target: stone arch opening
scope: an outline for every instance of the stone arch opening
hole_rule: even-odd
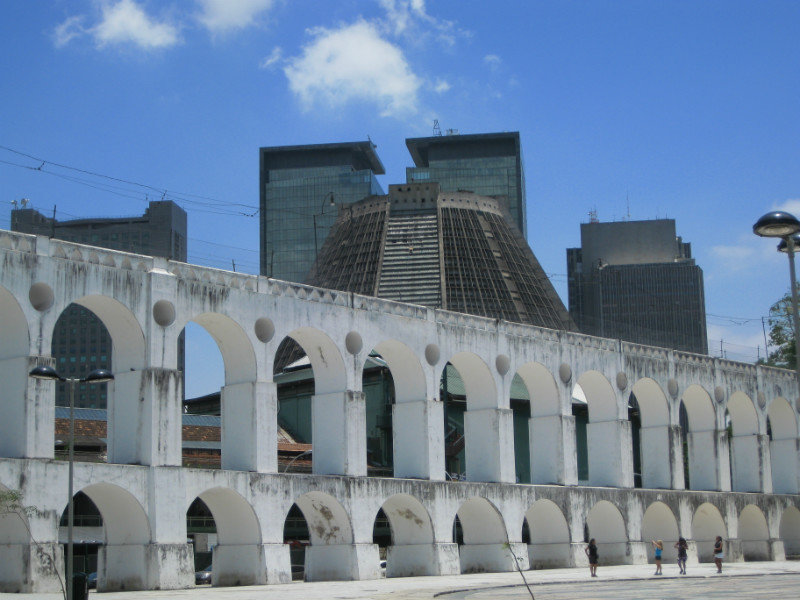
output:
[[[797,494],[799,490],[798,485],[798,471],[800,467],[798,463],[797,444],[798,431],[797,418],[794,411],[788,401],[782,397],[778,397],[771,402],[768,408],[768,430],[771,435],[770,446],[771,469],[773,493]]]
[[[348,455],[356,433],[344,434],[357,427],[357,436],[364,436],[364,413],[357,410],[355,414],[348,413],[348,382],[344,360],[340,349],[330,337],[320,330],[304,326],[293,331],[279,343],[273,363],[273,376],[276,383],[279,409],[278,422],[296,442],[313,444],[312,469],[314,473],[329,474],[345,474],[349,468],[348,474],[366,474],[366,451],[360,446],[363,456],[357,457]],[[343,438],[347,439],[350,445],[340,443]]]
[[[653,379],[643,378],[636,382],[632,389],[629,401],[630,410],[635,408],[637,417],[628,412],[632,425],[632,440],[635,478],[639,472],[639,486],[646,488],[659,488],[668,489],[672,487],[672,454],[671,450],[675,435],[670,428],[669,406],[666,396],[661,388]],[[638,418],[638,427],[633,425]]]
[[[0,348],[0,379],[3,383],[4,392],[11,398],[27,398],[29,394],[28,369],[29,371],[28,357],[31,353],[30,335],[26,318],[21,306],[11,292],[0,286],[0,321],[3,325],[3,343]],[[10,457],[21,457],[25,455],[25,443],[24,436],[26,429],[24,425],[26,406],[25,402],[7,402],[4,407],[4,417],[0,422],[0,455]]]
[[[587,371],[581,375],[576,384],[574,395],[585,398],[588,414],[588,422],[585,426],[588,461],[588,481],[590,485],[624,487],[633,487],[633,471],[629,429],[624,428],[618,417],[616,395],[612,385],[604,375],[597,371]],[[576,422],[576,436],[581,432]],[[581,441],[579,436],[576,440],[576,445],[580,446]]]
[[[797,559],[800,555],[800,510],[795,507],[787,507],[782,514],[779,529],[780,538],[783,540],[785,553],[787,559]]]
[[[492,410],[498,408],[495,381],[487,364],[477,355],[465,351],[454,355],[443,369],[441,380],[445,426],[445,453],[446,471],[452,479],[467,479],[475,481],[497,481],[500,460],[497,433],[491,423]]]
[[[712,400],[707,391],[698,385],[692,384],[685,391],[681,401],[685,421],[681,417],[681,424],[684,429],[684,457],[688,458],[687,483],[688,489],[697,490],[716,490],[720,488],[718,471],[718,444],[716,426],[716,415]]]
[[[256,433],[253,417],[257,391],[257,372],[255,352],[252,343],[241,325],[227,315],[209,312],[199,314],[190,318],[178,339],[177,353],[179,369],[184,361],[183,353],[191,357],[203,343],[203,334],[192,326],[199,326],[212,340],[212,344],[205,344],[204,353],[209,355],[207,372],[213,374],[213,357],[221,357],[224,373],[224,384],[219,390],[219,403],[218,407],[220,435],[219,462],[222,468],[236,470],[251,470],[255,468],[253,453]],[[216,467],[216,450],[209,452],[207,440],[194,427],[182,428],[185,462],[192,467]],[[186,403],[188,410],[207,413],[207,394]],[[203,419],[193,418],[189,424],[199,427],[208,426]],[[204,385],[215,387],[217,383],[209,378]],[[215,345],[219,355],[213,351]],[[210,394],[217,393],[215,388]],[[187,338],[192,344],[186,344]]]
[[[770,561],[769,531],[766,519],[761,509],[751,504],[744,507],[739,515],[738,529],[744,561]]]
[[[566,567],[570,565],[570,535],[566,518],[558,505],[547,499],[541,499],[534,502],[527,511],[525,517],[528,525],[529,535],[529,565],[534,569]]]
[[[429,477],[427,431],[425,419],[427,404],[427,394],[425,376],[419,360],[408,346],[396,340],[386,340],[376,345],[365,361],[362,373],[362,389],[365,396],[366,410],[367,464],[381,468],[386,472],[380,474],[406,477]]]
[[[101,517],[99,523],[92,521],[93,527],[99,527],[102,532],[102,543],[97,550],[97,591],[143,590],[148,586],[147,570],[148,566],[147,552],[151,539],[149,519],[139,501],[129,492],[113,484],[102,482],[84,487],[80,490],[91,502]],[[62,541],[67,540],[65,508],[61,522],[59,536]],[[90,507],[83,504],[80,497],[76,495],[76,508],[83,506],[82,512],[87,513],[84,517],[92,517]],[[91,542],[100,540],[86,540]]]
[[[305,581],[344,580],[358,578],[358,568],[354,574],[351,566],[354,559],[353,531],[349,516],[339,501],[331,495],[317,491],[310,491],[296,499],[295,504],[302,514],[307,527],[310,545],[305,547],[304,564]],[[377,565],[371,565],[371,570],[377,573]]]
[[[727,528],[719,509],[711,503],[706,502],[700,505],[696,510],[693,516],[692,523],[692,532],[691,539],[696,543],[698,559],[701,562],[713,562],[713,547],[716,536],[722,536],[723,540],[727,538]]]
[[[599,551],[599,564],[604,565],[625,564],[630,562],[629,552],[627,551],[628,539],[624,519],[619,509],[612,503],[606,500],[599,500],[589,512],[586,519],[589,539],[595,538]]]
[[[198,529],[214,530],[215,540],[209,534],[206,547],[213,548],[212,559],[212,585],[221,586],[256,585],[266,583],[261,544],[262,539],[260,523],[251,505],[239,493],[229,488],[215,487],[201,492],[187,509],[187,531],[191,524],[196,549],[199,545]],[[202,507],[206,507],[212,518],[208,521],[201,521],[207,514]],[[193,524],[193,517],[199,520]]]
[[[674,546],[680,536],[676,517],[670,508],[663,502],[657,501],[650,504],[644,514],[642,525],[642,540],[649,549],[652,540],[663,540],[663,561],[672,561],[677,559],[677,550]]]
[[[760,441],[758,435],[758,417],[755,406],[749,396],[740,391],[735,391],[729,398],[727,404],[727,410],[730,415],[731,425],[729,441],[730,464],[732,491],[753,492],[763,491],[763,482],[759,474],[761,469],[760,458]]]
[[[514,401],[514,393],[517,381],[521,382],[529,398],[528,407],[530,416],[524,429],[516,424],[518,420],[515,411],[515,453],[518,461],[525,444],[518,442],[517,430],[522,430],[527,433],[528,443],[528,451],[526,455],[529,464],[530,482],[540,484],[552,484],[563,483],[563,478],[559,464],[563,460],[562,420],[558,388],[552,374],[542,364],[531,362],[519,367],[512,382],[512,405]],[[526,470],[518,464],[517,469],[518,474]],[[520,482],[526,482],[521,477]]]
[[[418,499],[408,494],[398,494],[386,500],[377,514],[375,527],[376,533],[386,534],[377,530],[382,516],[385,520],[390,538],[386,553],[386,577],[398,577],[428,575],[438,575],[436,550],[434,546],[434,536],[432,523],[428,511]],[[380,545],[385,540],[377,539],[374,534],[373,541]]]
[[[503,572],[515,569],[514,558],[509,550],[508,543],[509,539],[504,520],[498,509],[488,499],[476,497],[463,502],[456,513],[464,542],[460,547],[461,573],[494,572]]]

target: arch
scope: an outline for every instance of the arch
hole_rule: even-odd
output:
[[[11,358],[26,357],[30,354],[30,337],[26,317],[19,303],[10,291],[0,286],[0,321],[3,325],[3,343],[0,347],[0,361]]]
[[[691,538],[697,545],[698,560],[701,562],[713,562],[713,546],[716,536],[722,536],[724,540],[727,536],[727,528],[719,509],[713,504],[707,502],[700,505],[695,511],[692,521],[692,531]]]
[[[292,331],[287,335],[299,344],[308,357],[313,371],[315,387],[315,395],[321,395],[346,390],[347,380],[344,361],[340,350],[333,340],[326,334],[320,330],[309,327],[302,327]]]
[[[797,416],[788,401],[782,397],[777,397],[769,404],[767,412],[768,416],[768,430],[771,435],[770,446],[770,457],[773,493],[797,494],[800,489],[798,478],[798,473],[800,466],[798,462],[797,441],[798,435]]]
[[[791,557],[795,558],[800,556],[800,510],[795,507],[791,506],[786,508],[781,516],[779,530],[779,534],[784,544],[784,548],[787,559]]]
[[[437,558],[434,548],[434,534],[431,518],[427,510],[417,498],[407,494],[397,494],[386,500],[381,507],[390,524],[391,536],[391,545],[387,548],[386,561],[386,577],[402,577],[440,574],[437,565]]]
[[[28,357],[31,353],[29,328],[25,315],[20,305],[11,292],[0,286],[0,323],[2,323],[2,338],[3,342],[0,346],[0,376],[5,394],[10,398],[25,399],[28,394]],[[0,423],[0,456],[21,457],[26,455],[24,435],[27,428],[25,424],[26,401],[4,402],[4,416]]]
[[[434,542],[433,526],[429,513],[422,503],[416,498],[407,494],[398,494],[387,499],[381,507],[389,521],[392,533],[392,544],[396,546],[403,545],[430,544]]]
[[[688,453],[688,464],[685,472],[688,477],[688,488],[695,490],[717,490],[722,488],[720,481],[722,477],[719,473],[719,451],[716,428],[716,413],[711,397],[705,389],[696,384],[691,384],[685,391],[680,405],[685,413],[685,421],[681,416],[681,424],[687,428],[689,432],[684,432],[685,453]]]
[[[508,538],[505,523],[501,514],[494,504],[485,498],[479,497],[474,497],[467,500],[459,507],[457,514],[462,527],[464,544],[503,544],[507,542]]]
[[[603,374],[597,371],[591,370],[582,374],[576,383],[581,389],[588,405],[589,417],[590,422],[597,422],[612,421],[616,420],[618,415],[616,395],[611,384]]]
[[[498,408],[497,393],[494,379],[488,365],[477,355],[467,352],[462,352],[454,355],[449,362],[457,369],[464,384],[466,396],[467,410],[476,410],[484,408]]]
[[[203,501],[211,512],[216,525],[218,544],[223,545],[255,545],[261,543],[261,526],[254,510],[248,501],[237,492],[229,488],[221,487],[215,487],[204,491],[197,496]],[[191,502],[186,507],[187,512]]]
[[[145,366],[145,342],[143,329],[137,318],[127,306],[112,297],[97,295],[89,295],[72,301],[76,304],[89,310],[97,316],[106,328],[112,340],[113,348],[113,368],[115,372],[123,372],[133,370],[142,370]]]
[[[751,504],[744,507],[739,515],[738,531],[743,555],[745,561],[765,561],[770,560],[769,531],[766,519],[761,509]]]
[[[569,565],[570,553],[570,536],[568,524],[560,507],[552,501],[547,499],[539,499],[533,503],[526,513],[526,517],[530,533],[529,558],[531,568],[551,568]]]
[[[104,482],[89,485],[80,490],[94,502],[102,517],[103,522],[105,545],[110,546],[141,545],[145,546],[150,543],[151,537],[149,519],[141,504],[131,493],[116,485]]]
[[[711,397],[705,389],[696,384],[692,384],[686,389],[681,400],[686,410],[688,421],[688,427],[691,432],[712,431],[716,430],[716,419],[715,412]]]
[[[328,545],[353,544],[353,535],[351,523],[348,514],[340,503],[332,496],[323,492],[311,491],[300,496],[295,502],[301,511],[307,523],[310,539],[312,545]]]
[[[768,406],[767,412],[770,423],[772,440],[795,440],[798,436],[797,416],[788,401],[782,397],[776,397]]]
[[[532,418],[556,415],[560,414],[560,405],[558,389],[554,377],[543,364],[532,362],[520,366],[516,373],[523,381],[530,397],[531,413]]]
[[[633,385],[632,392],[635,396],[639,407],[641,423],[642,428],[663,427],[670,425],[669,405],[667,398],[663,391],[656,381],[650,378],[642,378]]]
[[[649,544],[653,540],[660,540],[664,541],[663,556],[664,560],[673,560],[677,558],[677,550],[673,547],[679,537],[679,530],[676,517],[671,509],[664,502],[656,501],[649,505],[643,516],[642,527],[642,540],[645,544]]]
[[[251,342],[241,325],[228,316],[218,313],[202,313],[189,320],[203,327],[216,342],[223,358],[225,373],[225,385],[236,383],[256,381],[257,375],[255,352]]]
[[[407,345],[397,340],[386,340],[376,345],[374,349],[384,360],[392,373],[395,389],[395,403],[402,403],[423,400],[427,398],[427,392],[425,376],[419,359]]]
[[[600,550],[599,554],[600,564],[622,564],[629,562],[627,548],[628,539],[623,516],[617,506],[606,500],[600,500],[590,510],[586,518],[589,539],[595,538]]]
[[[734,436],[753,435],[758,433],[758,418],[755,407],[750,397],[742,392],[736,391],[730,397],[727,403],[727,409],[730,413],[733,432]]]

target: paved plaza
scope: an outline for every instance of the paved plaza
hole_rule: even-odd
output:
[[[712,564],[689,565],[687,577],[679,576],[675,565],[665,564],[663,577],[653,577],[653,565],[627,565],[599,568],[597,579],[590,579],[587,568],[526,571],[525,575],[537,600],[641,600],[721,599],[725,598],[787,600],[800,598],[800,562],[781,562],[754,562],[725,564],[723,575],[717,575]],[[381,579],[371,581],[296,583],[280,585],[215,588],[203,586],[187,590],[90,593],[90,600],[161,600],[367,600],[523,600],[530,598],[519,573],[490,573],[470,575]],[[0,600],[60,600],[59,594],[0,594]]]

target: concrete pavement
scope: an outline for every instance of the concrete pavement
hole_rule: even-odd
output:
[[[368,581],[296,583],[280,585],[215,588],[203,586],[185,590],[97,593],[90,591],[90,600],[154,600],[158,599],[241,600],[430,600],[434,598],[446,599],[469,596],[469,592],[481,590],[485,594],[491,588],[503,590],[524,585],[520,573],[488,573],[455,576],[395,578]],[[654,565],[626,565],[598,568],[598,579],[591,580],[587,568],[524,571],[525,577],[536,594],[536,586],[561,583],[566,584],[596,581],[623,581],[709,578],[713,579],[784,574],[800,575],[800,562],[787,561],[779,562],[725,563],[722,575],[717,575],[713,564],[688,565],[686,576],[680,576],[676,565],[665,563],[662,577],[653,577]],[[0,600],[60,600],[59,594],[0,594]]]

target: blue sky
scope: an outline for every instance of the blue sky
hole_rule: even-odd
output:
[[[788,287],[787,259],[775,251],[775,244],[752,235],[752,222],[772,208],[800,209],[800,1],[545,2],[425,0],[182,0],[173,2],[141,0],[7,0],[0,5],[0,189],[7,208],[0,209],[0,228],[9,227],[10,201],[29,197],[32,207],[63,218],[138,214],[165,190],[189,212],[189,261],[255,273],[258,267],[258,199],[258,147],[263,146],[372,139],[387,170],[383,185],[404,181],[404,169],[411,164],[403,139],[431,133],[433,120],[464,133],[520,130],[525,161],[530,245],[566,303],[565,248],[580,245],[580,225],[594,209],[601,221],[671,217],[704,272],[711,353],[739,360],[753,360],[765,351],[761,318]],[[190,396],[216,386],[191,366],[186,383]],[[150,186],[123,184],[59,168],[57,163]],[[205,358],[202,334],[192,354]]]

